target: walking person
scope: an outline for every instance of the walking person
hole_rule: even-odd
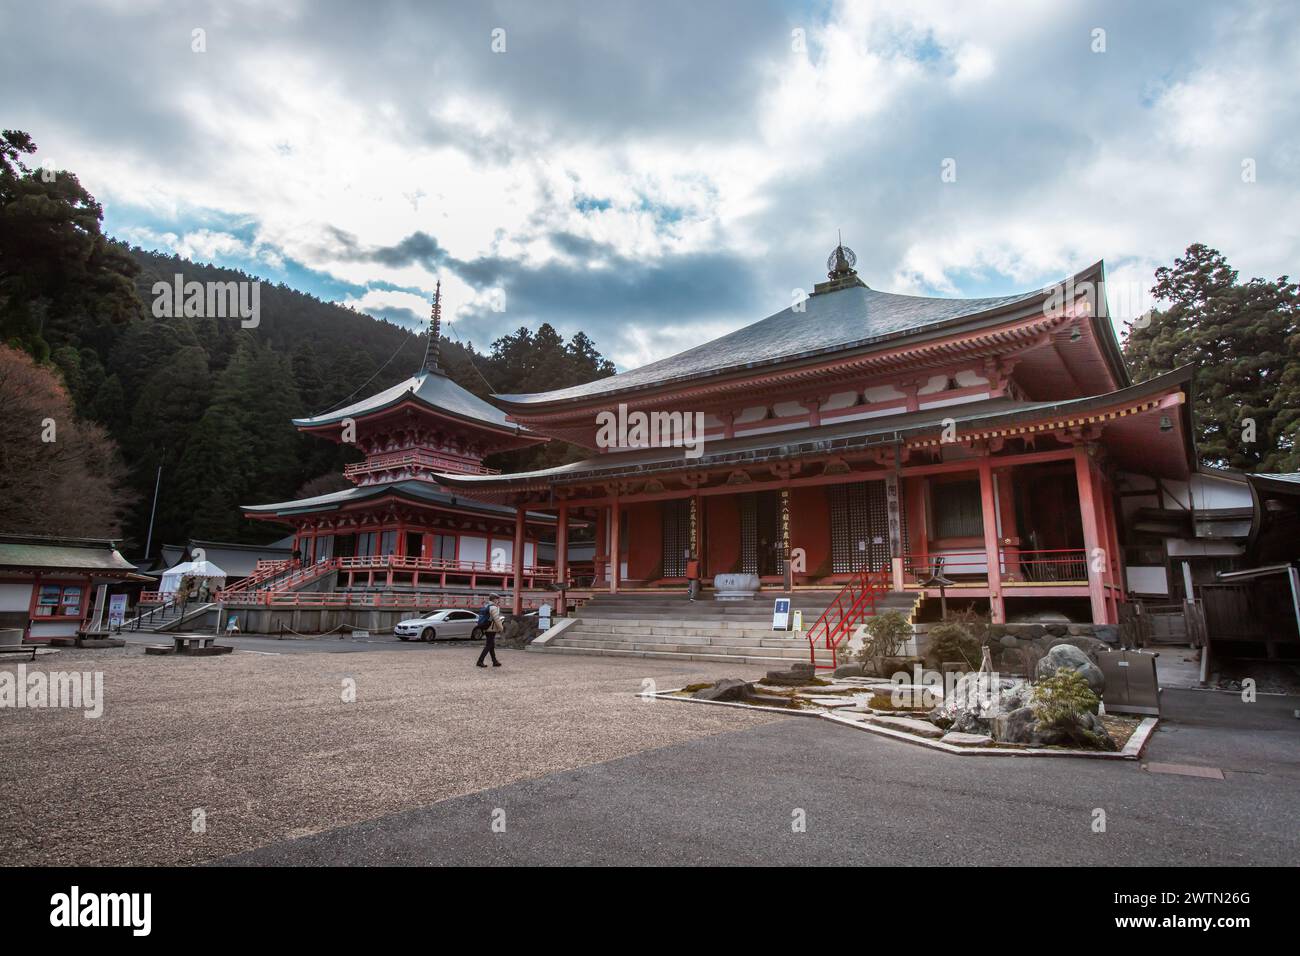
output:
[[[698,560],[694,554],[690,554],[686,563],[686,575],[688,583],[688,599],[691,603],[696,601],[700,588],[700,565]]]
[[[485,646],[475,666],[486,667],[484,661],[490,654],[493,668],[501,666],[495,655],[495,640],[497,635],[503,631],[503,620],[498,603],[500,596],[496,593],[492,593],[489,597],[488,602],[480,612],[479,621],[479,627],[485,635]]]

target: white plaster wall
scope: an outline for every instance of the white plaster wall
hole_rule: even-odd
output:
[[[487,539],[479,537],[461,536],[459,540],[459,560],[466,562],[487,562]]]
[[[1130,566],[1126,567],[1128,589],[1137,594],[1162,595],[1166,597],[1169,593],[1166,569],[1162,566]]]
[[[948,375],[937,375],[930,377],[927,381],[919,390],[918,394],[922,395],[935,393],[944,390],[948,381]]]
[[[868,403],[873,403],[893,400],[896,399],[905,399],[906,397],[900,390],[891,385],[870,387],[864,390],[864,394],[865,398]]]
[[[988,393],[978,393],[920,402],[919,407],[923,409],[928,408],[936,408],[960,405],[983,400],[989,398]]]
[[[0,585],[0,611],[9,612],[17,611],[26,612],[30,606],[32,583],[6,583]]]

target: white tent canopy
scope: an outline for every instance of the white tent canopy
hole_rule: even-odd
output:
[[[210,589],[225,584],[227,572],[211,562],[205,560],[184,562],[164,571],[161,577],[159,590],[164,593],[173,593],[179,590],[181,581],[189,575],[199,579],[207,579]]]

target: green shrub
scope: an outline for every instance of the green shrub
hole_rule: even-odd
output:
[[[977,670],[981,660],[980,643],[963,624],[953,621],[947,621],[929,628],[929,642],[926,660],[936,667],[947,662],[963,663],[973,670]]]
[[[887,611],[869,618],[865,626],[866,632],[862,646],[857,653],[858,660],[865,665],[877,665],[877,671],[879,663],[888,658],[897,656],[902,648],[913,635],[912,627],[905,616],[897,611]]]
[[[1076,743],[1093,747],[1103,747],[1106,742],[1083,725],[1083,715],[1097,712],[1099,701],[1081,673],[1070,668],[1060,667],[1053,676],[1041,680],[1033,689],[1031,706],[1036,717],[1038,729],[1042,731],[1056,730],[1063,733]]]

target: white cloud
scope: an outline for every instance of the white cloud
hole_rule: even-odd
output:
[[[1121,263],[1111,274],[1135,282],[1197,240],[1219,247],[1247,275],[1295,272],[1300,166],[1300,46],[1290,12],[1247,0],[1194,8],[1157,2],[1127,5],[867,1],[839,3],[823,14],[688,4],[667,12],[603,6],[569,27],[531,7],[503,5],[493,15],[509,27],[510,53],[491,55],[481,19],[468,10],[263,4],[199,7],[195,19],[209,23],[209,53],[195,56],[162,6],[114,5],[86,8],[75,23],[7,22],[16,56],[0,68],[0,83],[36,107],[13,118],[129,222],[122,236],[202,259],[249,258],[280,267],[286,259],[367,290],[353,299],[358,308],[427,310],[427,296],[373,290],[376,283],[429,291],[441,277],[450,316],[478,315],[477,339],[544,317],[569,334],[582,328],[623,367],[661,356],[788,305],[791,288],[815,282],[838,227],[860,255],[859,272],[877,289],[955,295],[1019,291],[1104,258]],[[483,317],[494,261],[606,280],[629,264],[661,269],[660,283],[683,281],[672,267],[721,253],[753,276],[716,286],[732,298],[695,297],[696,313],[644,320],[644,303],[614,298],[580,310],[573,281],[530,291],[536,312]],[[338,229],[364,250],[391,248],[422,232],[450,257],[485,271],[474,275],[418,257],[367,258],[336,239]],[[250,240],[201,224],[250,222]],[[940,161],[957,159],[957,182],[940,182]],[[791,26],[806,30],[806,53],[791,49]],[[1258,182],[1241,182],[1243,158],[1256,160]],[[1092,30],[1106,29],[1107,52],[1091,52]]]

